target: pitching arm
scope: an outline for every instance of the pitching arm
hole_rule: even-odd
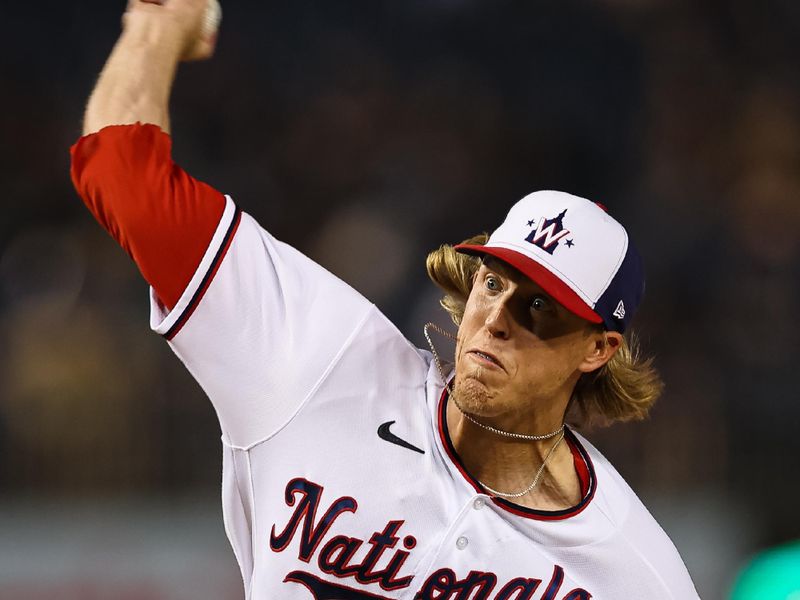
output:
[[[208,0],[169,0],[162,5],[150,0],[130,0],[123,22],[123,31],[99,77],[86,109],[82,138],[71,148],[73,184],[86,205],[98,221],[134,260],[146,281],[152,286],[160,302],[168,309],[175,305],[197,269],[220,222],[226,203],[224,196],[212,187],[190,176],[172,161],[169,131],[168,102],[178,63],[182,61],[209,58],[213,52],[215,40],[202,35]]]

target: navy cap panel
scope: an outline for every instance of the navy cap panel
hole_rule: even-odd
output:
[[[623,261],[614,277],[595,305],[595,312],[602,316],[606,329],[623,333],[626,329],[642,299],[644,291],[644,276],[642,259],[630,240]]]

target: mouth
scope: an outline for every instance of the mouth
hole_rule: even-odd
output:
[[[502,364],[497,357],[490,353],[481,349],[475,348],[468,351],[468,354],[475,358],[478,361],[483,364],[487,364],[500,369],[505,370]]]

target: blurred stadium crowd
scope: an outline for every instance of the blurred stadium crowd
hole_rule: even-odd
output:
[[[723,598],[741,561],[758,548],[799,537],[800,407],[797,388],[800,290],[800,4],[794,1],[618,0],[522,2],[463,0],[366,1],[226,4],[218,57],[182,70],[173,99],[174,156],[189,171],[229,194],[275,235],[301,249],[372,299],[420,346],[424,321],[446,322],[423,270],[426,251],[497,225],[511,203],[532,189],[561,189],[601,201],[634,233],[648,266],[648,291],[637,324],[646,349],[654,353],[668,389],[648,422],[588,433],[669,528],[704,598]],[[0,495],[5,503],[21,498],[84,498],[216,493],[219,483],[219,434],[212,409],[190,377],[147,325],[147,291],[134,267],[84,210],[69,182],[67,148],[79,135],[82,106],[117,34],[123,2],[94,2],[8,6],[2,78],[0,169],[6,197],[0,228]]]

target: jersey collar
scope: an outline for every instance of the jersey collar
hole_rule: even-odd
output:
[[[537,510],[518,505],[505,499],[492,496],[492,501],[501,508],[515,515],[531,519],[543,521],[551,521],[567,519],[579,514],[589,505],[595,494],[597,483],[594,467],[588,453],[568,426],[565,430],[565,438],[571,450],[577,474],[581,483],[582,498],[580,502],[574,506],[569,508],[555,511]],[[446,419],[446,410],[449,399],[447,386],[445,386],[440,397],[438,413],[438,432],[443,446],[449,458],[466,481],[477,493],[486,494],[479,482],[465,468],[451,440]]]

